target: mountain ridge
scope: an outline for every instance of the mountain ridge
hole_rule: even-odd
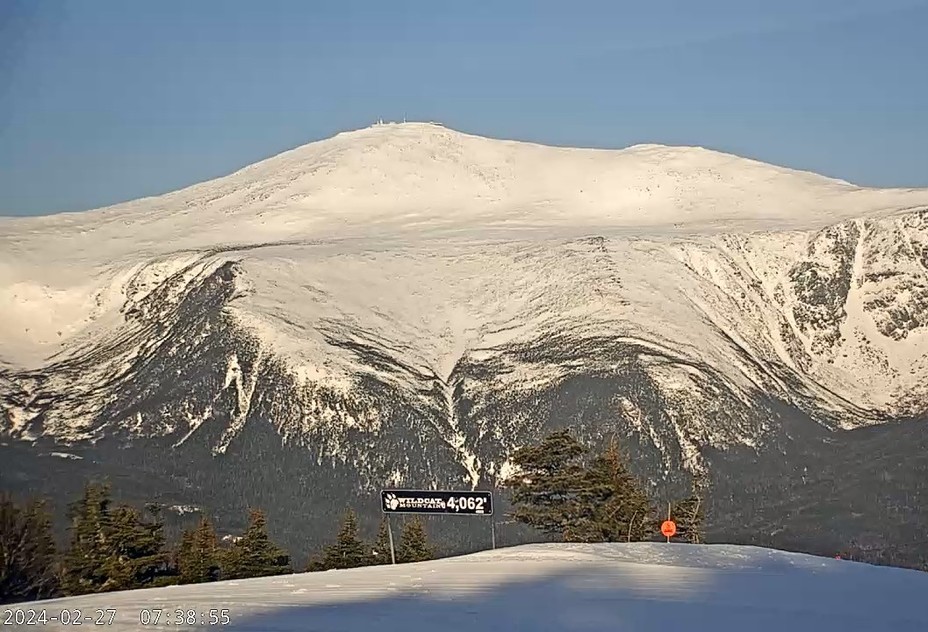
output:
[[[90,210],[30,218],[26,217],[2,218],[3,223],[29,223],[54,224],[54,218],[77,220],[77,216],[90,217],[97,213],[110,214],[137,208],[148,211],[158,203],[184,197],[226,182],[234,182],[244,176],[296,166],[308,170],[325,166],[326,155],[334,154],[339,158],[355,159],[355,155],[394,149],[403,158],[402,153],[420,146],[427,152],[426,160],[414,161],[406,158],[412,167],[420,168],[443,158],[435,152],[440,149],[469,150],[476,153],[485,150],[480,156],[481,160],[469,160],[467,164],[485,164],[497,159],[525,160],[534,152],[541,152],[548,159],[570,156],[579,160],[594,158],[601,160],[632,159],[628,162],[670,162],[697,155],[712,158],[703,165],[696,160],[683,160],[691,170],[716,167],[733,162],[743,169],[758,168],[771,174],[790,175],[798,178],[857,191],[927,192],[928,189],[876,189],[857,186],[838,179],[821,176],[812,172],[777,166],[719,151],[696,146],[671,146],[655,144],[638,144],[620,149],[580,148],[545,145],[533,142],[492,139],[456,131],[440,125],[420,123],[378,125],[344,132],[329,138],[305,144],[245,166],[226,175],[161,194]],[[568,182],[571,174],[562,172],[557,179],[558,183]],[[506,156],[506,150],[514,150],[516,157]]]

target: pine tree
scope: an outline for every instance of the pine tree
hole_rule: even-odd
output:
[[[401,536],[397,554],[397,563],[417,562],[429,560],[433,558],[433,552],[428,542],[423,521],[417,516],[404,525]]]
[[[37,600],[54,596],[58,590],[58,583],[55,547],[51,529],[51,518],[43,501],[34,501],[23,507],[18,506],[9,495],[0,496],[0,603]]]
[[[603,453],[595,457],[587,468],[580,462],[587,450],[565,430],[548,436],[538,445],[520,449],[513,455],[513,461],[520,471],[518,475],[505,483],[513,492],[514,518],[550,534],[560,535],[563,540],[578,542],[633,541],[647,538],[653,529],[655,512],[646,491],[629,470],[614,437]]]
[[[586,475],[586,483],[583,487],[582,498],[593,510],[583,534],[587,541],[639,541],[651,535],[656,516],[654,507],[642,485],[629,471],[614,436],[605,451],[594,459]]]
[[[385,516],[381,521],[377,537],[373,545],[371,559],[373,564],[378,565],[391,564],[392,562],[387,520]]]
[[[244,535],[231,546],[222,557],[221,574],[222,579],[238,579],[283,574],[291,572],[289,558],[281,548],[270,540],[267,531],[267,521],[264,512],[259,510],[251,510],[249,518],[249,524]]]
[[[71,505],[69,509],[70,525],[70,545],[64,556],[62,582],[66,594],[72,595],[107,591],[109,577],[106,567],[110,553],[107,538],[109,504],[111,503],[109,486],[89,483],[85,486],[82,498]]]
[[[83,497],[71,506],[70,546],[64,557],[63,586],[67,594],[72,595],[138,588],[164,584],[168,570],[168,558],[164,550],[163,524],[153,507],[148,507],[154,516],[148,520],[136,509],[127,505],[112,506],[109,486],[90,483],[85,486]]]
[[[329,570],[325,565],[323,557],[317,554],[310,557],[305,568],[305,572],[315,572]]]
[[[210,521],[204,517],[197,526],[184,532],[176,556],[176,562],[179,574],[180,584],[199,583],[214,581],[219,578],[221,563],[221,551],[216,533]]]
[[[140,588],[150,586],[167,574],[167,565],[168,557],[164,550],[165,541],[162,522],[158,513],[153,507],[148,507],[153,518],[147,519],[136,509],[127,505],[119,505],[112,510],[106,522],[105,534],[107,538],[108,557],[103,567],[108,575],[107,590],[120,590]]]
[[[355,568],[370,564],[371,560],[367,545],[359,538],[359,528],[356,514],[352,510],[348,509],[339,532],[335,543],[325,547],[322,562],[322,568],[329,569]]]
[[[520,472],[503,484],[512,491],[513,519],[550,534],[558,535],[566,539],[573,539],[575,531],[589,531],[588,523],[591,517],[590,504],[590,490],[583,491],[588,482],[586,472],[579,461],[587,451],[566,429],[549,435],[537,445],[520,448],[513,454],[512,461]]]

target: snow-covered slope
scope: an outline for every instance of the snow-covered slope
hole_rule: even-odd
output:
[[[91,263],[152,256],[180,250],[298,239],[402,236],[418,241],[424,237],[495,232],[509,235],[513,229],[578,229],[585,233],[601,229],[711,231],[751,229],[814,229],[863,215],[885,215],[908,207],[925,205],[925,190],[866,190],[847,183],[699,148],[640,145],[617,151],[551,147],[471,136],[433,124],[383,125],[345,133],[280,154],[224,177],[168,194],[89,212],[5,221],[4,250],[41,263],[50,252],[59,261]]]
[[[590,440],[618,431],[654,478],[707,468],[706,450],[763,449],[777,437],[796,437],[796,419],[828,431],[923,415],[928,404],[928,190],[875,190],[699,148],[644,145],[615,151],[561,148],[479,138],[427,123],[377,126],[303,146],[218,179],[165,195],[83,213],[0,221],[0,430],[9,439],[95,445],[104,439],[157,441],[159,451],[205,450],[208,459],[248,452],[267,429],[318,467],[346,468],[360,489],[372,490],[383,483],[489,485],[507,471],[510,451],[548,429],[569,423]],[[203,454],[186,457],[203,469]]]
[[[423,563],[314,573],[88,596],[13,606],[17,608],[41,608],[53,614],[65,609],[91,615],[99,608],[107,621],[114,610],[116,628],[123,631],[217,629],[199,622],[227,614],[230,622],[221,629],[258,632],[392,632],[504,630],[511,632],[590,632],[692,630],[720,632],[782,632],[873,632],[927,629],[928,613],[923,601],[928,587],[928,574],[751,547],[640,543],[592,545],[530,545]],[[148,622],[157,612],[160,626],[142,625],[140,618]],[[187,625],[181,618],[191,617],[195,625]],[[64,629],[51,624],[45,629]]]

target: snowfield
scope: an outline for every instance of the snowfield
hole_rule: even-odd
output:
[[[872,632],[928,629],[928,574],[745,546],[637,543],[580,545],[529,545],[416,564],[376,567],[113,593],[18,605],[14,608],[41,608],[48,611],[116,609],[115,631],[220,629],[255,632],[471,632],[486,630],[513,632],[621,632],[687,630],[698,632]],[[209,610],[228,609],[230,624],[223,626],[179,624],[174,611],[178,609],[209,617]],[[155,610],[162,610],[159,625],[141,625],[140,614],[148,618]],[[51,625],[44,629],[65,629]]]

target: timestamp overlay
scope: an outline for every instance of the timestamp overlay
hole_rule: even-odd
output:
[[[163,599],[165,592],[181,593],[184,586],[148,590],[143,593],[163,593],[159,595],[141,596],[142,591],[81,596],[72,598],[0,606],[0,632],[8,630],[111,630],[115,632],[170,630],[209,630],[231,629],[241,606],[227,602],[207,602],[199,600]]]

